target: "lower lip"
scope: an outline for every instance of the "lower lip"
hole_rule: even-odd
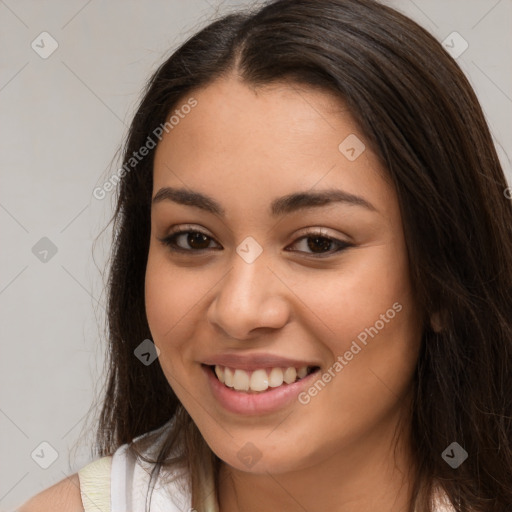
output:
[[[209,366],[202,365],[202,369],[206,373],[211,390],[213,394],[220,404],[227,410],[236,414],[251,415],[258,415],[274,412],[287,406],[294,401],[296,401],[299,394],[303,389],[309,386],[311,381],[320,373],[318,369],[295,383],[287,384],[274,388],[269,388],[267,391],[259,393],[246,393],[235,390],[226,386],[218,380]]]

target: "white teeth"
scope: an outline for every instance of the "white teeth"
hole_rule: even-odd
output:
[[[303,366],[305,367],[302,367],[298,370],[297,375],[300,378],[306,377],[308,369],[307,366]]]
[[[290,384],[295,382],[297,378],[302,379],[308,375],[308,366],[298,368],[290,367],[284,369],[276,367],[269,370],[265,369],[260,369],[250,372],[243,370],[216,365],[214,369],[216,375],[219,381],[228,387],[236,389],[238,391],[251,392],[249,391],[260,392],[266,391],[269,387],[274,388],[281,386],[283,383]]]
[[[224,384],[229,387],[233,387],[234,386],[233,379],[233,373],[231,369],[227,367],[225,368],[224,369],[224,380],[225,378]]]
[[[250,389],[254,391],[265,391],[269,386],[269,378],[266,371],[264,369],[260,369],[253,372],[250,379]]]
[[[284,375],[283,377],[285,382],[288,384],[294,383],[297,377],[297,372],[295,368],[294,367],[290,367],[285,370]]]
[[[233,380],[233,386],[236,390],[241,391],[249,391],[249,374],[244,371],[239,369],[235,369]]]
[[[273,368],[270,373],[269,378],[269,386],[272,387],[277,387],[282,385],[284,380],[283,377],[283,372],[281,368]]]
[[[216,365],[215,368],[215,372],[217,376],[217,377],[221,383],[224,383],[224,372],[222,368]]]

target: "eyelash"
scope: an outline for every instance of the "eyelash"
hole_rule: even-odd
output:
[[[163,238],[159,238],[159,241],[164,245],[168,247],[170,251],[177,253],[199,253],[201,254],[212,249],[208,248],[195,250],[193,249],[184,249],[176,245],[176,238],[182,235],[189,234],[200,234],[211,240],[215,240],[213,238],[199,230],[195,229],[188,229],[177,231]],[[317,258],[332,256],[333,254],[341,252],[348,248],[353,246],[353,244],[339,240],[327,235],[321,230],[305,233],[297,239],[296,239],[292,245],[302,240],[310,238],[318,238],[327,240],[341,247],[336,250],[331,250],[324,253],[317,253],[301,251],[298,251]]]

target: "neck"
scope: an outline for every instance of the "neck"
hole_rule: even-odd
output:
[[[349,446],[344,446],[328,458],[317,464],[300,470],[273,474],[269,472],[259,474],[240,471],[223,463],[220,470],[218,495],[220,512],[259,512],[263,510],[279,510],[283,512],[296,512],[306,510],[325,510],[340,512],[372,512],[376,510],[383,512],[407,512],[410,506],[414,469],[414,465],[410,450],[410,428],[406,431],[402,430],[397,440],[395,432],[397,420],[373,431]]]

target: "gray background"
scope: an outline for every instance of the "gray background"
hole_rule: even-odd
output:
[[[105,298],[101,273],[110,244],[110,228],[93,244],[111,216],[114,191],[101,201],[91,195],[117,167],[114,157],[129,124],[145,81],[158,64],[181,42],[208,22],[215,13],[223,13],[252,2],[223,2],[212,0],[153,0],[149,2],[118,0],[28,1],[0,0],[0,114],[1,179],[0,200],[0,223],[2,246],[0,265],[0,323],[1,327],[0,390],[0,511],[8,511],[41,490],[71,474],[91,460],[92,429],[98,410],[96,403],[102,390],[105,342],[102,336]],[[394,0],[386,2],[412,17],[442,41],[456,30],[470,46],[457,60],[478,93],[510,182],[512,174],[507,154],[512,156],[512,72],[510,62],[512,39],[512,0]],[[51,41],[37,37],[45,30],[58,42],[58,49],[44,60],[31,46],[33,41],[48,52]],[[49,461],[54,449],[58,458],[46,470],[41,465]],[[456,50],[463,42],[454,41]]]

